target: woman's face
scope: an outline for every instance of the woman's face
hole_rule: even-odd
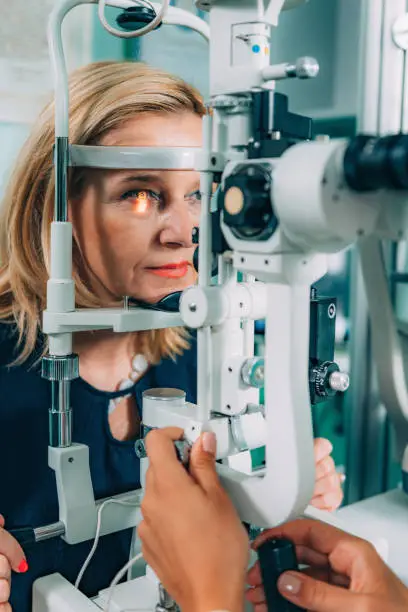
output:
[[[91,272],[91,281],[98,294],[106,298],[110,295],[119,298],[127,295],[153,303],[172,292],[181,290],[194,283],[196,275],[192,263],[195,248],[192,243],[192,230],[199,222],[200,210],[199,173],[191,171],[133,170],[115,171],[93,170],[87,172],[85,185],[80,197],[70,202],[70,213],[76,238],[87,267]],[[201,147],[201,118],[192,113],[186,112],[181,114],[164,114],[148,113],[137,116],[106,136],[100,144],[105,146],[192,147]]]

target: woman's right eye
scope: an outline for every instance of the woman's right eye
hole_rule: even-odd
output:
[[[161,200],[160,194],[157,193],[151,190],[130,190],[121,196],[120,200],[129,202],[132,208],[132,212],[137,216],[143,217],[149,214],[152,210]]]

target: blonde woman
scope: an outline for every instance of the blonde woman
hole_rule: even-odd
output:
[[[50,524],[59,518],[54,475],[47,465],[49,384],[40,378],[39,358],[47,347],[39,325],[45,304],[49,261],[49,228],[53,210],[54,188],[53,167],[54,109],[52,103],[42,112],[19,158],[4,199],[0,233],[0,455],[3,466],[0,491],[0,509],[6,522],[0,529],[0,612],[6,612],[9,600],[16,612],[30,612],[31,586],[36,578],[57,571],[74,582],[92,543],[69,547],[61,539],[44,542],[24,552],[6,530],[17,526]],[[78,307],[100,307],[120,304],[126,295],[152,302],[194,283],[192,229],[198,224],[200,211],[199,174],[189,171],[111,171],[76,169],[69,176],[69,216],[74,228],[73,266]],[[167,330],[118,335],[107,331],[79,333],[74,336],[74,350],[80,355],[80,378],[72,383],[72,403],[74,411],[74,440],[89,445],[92,478],[96,499],[139,487],[139,463],[133,449],[140,430],[141,392],[150,387],[177,387],[185,389],[189,401],[196,400],[196,364],[195,341],[182,330]],[[70,143],[116,146],[201,146],[201,120],[206,110],[198,93],[180,79],[141,64],[106,62],[80,68],[70,79]],[[80,586],[89,597],[105,586],[128,558],[131,533],[127,531],[103,538]],[[327,441],[316,442],[317,479],[314,504],[334,509],[341,501],[341,491]],[[10,593],[10,567],[15,573]]]

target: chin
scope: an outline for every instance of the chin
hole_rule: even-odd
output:
[[[155,304],[170,294],[183,291],[192,285],[195,284],[197,279],[195,274],[188,274],[185,278],[175,282],[173,279],[171,282],[165,283],[161,282],[159,287],[155,288],[151,287],[151,286],[144,291],[135,292],[130,295],[136,299],[151,304]]]

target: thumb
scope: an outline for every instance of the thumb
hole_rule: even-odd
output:
[[[306,609],[310,612],[337,612],[340,610],[351,610],[356,611],[364,609],[359,607],[360,600],[364,599],[364,595],[355,594],[343,589],[312,578],[303,574],[295,572],[286,572],[280,576],[277,585],[280,593],[286,599],[301,607]]]
[[[218,477],[215,466],[216,450],[216,438],[214,433],[205,431],[192,447],[190,458],[190,463],[189,470],[191,475],[202,488],[207,492],[216,487],[220,486]]]

